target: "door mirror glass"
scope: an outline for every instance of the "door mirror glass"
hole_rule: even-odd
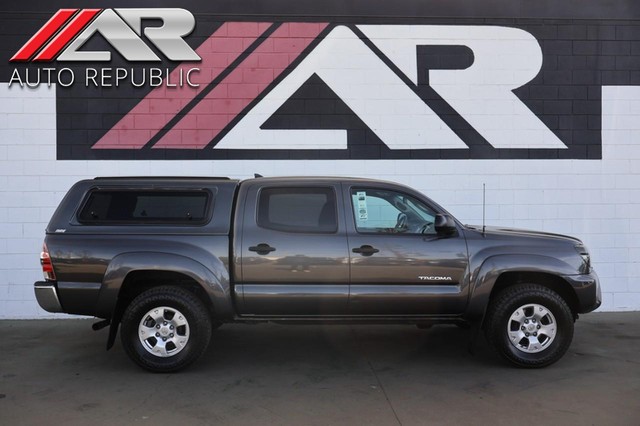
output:
[[[441,214],[435,214],[435,222],[434,226],[435,230],[438,234],[447,235],[452,234],[456,232],[455,222],[450,216]]]

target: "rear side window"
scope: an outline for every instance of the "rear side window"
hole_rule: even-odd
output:
[[[295,188],[268,188],[262,189],[259,196],[258,211],[258,225],[265,228],[288,232],[333,233],[337,231],[337,221],[335,193],[332,188],[313,187],[309,188],[293,187]]]
[[[89,195],[78,216],[79,222],[93,224],[197,224],[205,222],[210,201],[210,196],[209,192],[202,190],[181,191],[173,190],[148,190],[144,191],[124,190],[93,190]]]

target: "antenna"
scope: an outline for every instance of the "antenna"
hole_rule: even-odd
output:
[[[486,226],[485,225],[485,219],[486,201],[485,203],[486,198],[485,193],[486,195],[486,186],[484,182],[483,185],[483,211],[482,216],[483,214],[482,227],[482,232],[484,236]]]

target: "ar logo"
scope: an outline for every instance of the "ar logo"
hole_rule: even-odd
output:
[[[532,35],[522,29],[492,26],[405,25],[382,25],[332,26],[326,23],[271,23],[227,22],[195,51],[204,58],[201,67],[213,70],[195,91],[178,93],[180,99],[168,106],[163,92],[153,91],[108,131],[91,149],[110,149],[265,150],[348,150],[347,130],[325,128],[283,129],[268,128],[265,124],[308,80],[320,78],[390,150],[454,149],[463,151],[470,147],[418,94],[425,77],[431,90],[494,148],[541,149],[564,149],[568,147],[512,92],[533,79],[541,69],[543,57],[540,45]],[[419,76],[418,52],[421,46],[447,46],[472,52],[471,62],[460,69],[429,69],[427,76]],[[232,51],[228,34],[242,34],[238,51]],[[215,63],[221,51],[226,57],[239,58],[232,65]],[[149,119],[149,111],[162,109],[164,114]]]
[[[127,61],[157,61],[161,60],[141,38],[142,34],[171,61],[197,61],[201,59],[182,38],[192,32],[195,26],[194,16],[188,10],[176,8],[143,8],[139,9],[129,8],[116,9],[61,9],[11,58],[9,62],[21,62],[32,61],[36,62],[65,61],[110,61],[112,52],[104,51],[84,51],[78,50],[96,33],[100,33]],[[142,19],[161,19],[163,26],[142,28]]]

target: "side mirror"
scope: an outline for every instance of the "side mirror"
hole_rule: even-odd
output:
[[[441,214],[436,214],[434,223],[434,227],[437,233],[445,235],[450,235],[456,232],[456,228],[454,220],[450,216]]]

